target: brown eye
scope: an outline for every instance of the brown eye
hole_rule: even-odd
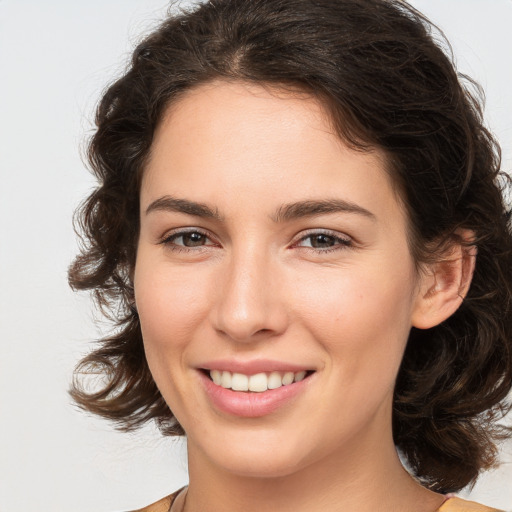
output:
[[[195,247],[205,245],[207,238],[204,234],[197,232],[186,233],[181,235],[177,237],[177,240],[182,239],[182,245],[189,247]],[[176,239],[174,242],[176,243]]]
[[[336,244],[337,242],[336,238],[332,236],[324,234],[309,235],[310,243],[311,247],[319,249],[325,248],[329,248]]]
[[[209,237],[204,233],[197,231],[182,231],[173,234],[165,238],[161,243],[166,246],[170,248],[174,248],[179,249],[200,247],[208,245],[213,245]]]
[[[352,245],[351,239],[347,237],[346,238],[334,233],[332,234],[328,232],[313,232],[301,238],[297,245],[299,247],[307,248],[321,252],[326,252],[330,250],[336,250],[346,248]]]

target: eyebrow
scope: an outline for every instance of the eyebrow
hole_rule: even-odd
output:
[[[168,211],[182,213],[204,218],[209,218],[221,221],[223,219],[216,209],[212,209],[208,205],[184,199],[172,197],[173,196],[164,196],[152,202],[146,209],[146,215],[154,211]]]
[[[375,221],[376,217],[372,212],[352,202],[340,199],[329,199],[325,200],[307,200],[286,204],[279,207],[271,217],[274,222],[279,223],[301,218],[337,213],[345,213],[361,215]],[[206,204],[192,201],[185,199],[172,197],[167,195],[153,201],[146,209],[146,215],[154,211],[168,211],[182,213],[199,217],[212,219],[222,221],[223,217],[219,213],[217,209],[211,207]]]
[[[372,212],[352,202],[340,199],[328,199],[326,200],[313,200],[299,201],[281,206],[272,217],[273,222],[283,222],[305,217],[312,217],[326,214],[341,213],[358,214],[375,221],[376,217]]]

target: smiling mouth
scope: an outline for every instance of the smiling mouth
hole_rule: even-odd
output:
[[[227,371],[202,369],[206,376],[207,375],[214,384],[225,389],[230,389],[234,391],[261,393],[270,390],[277,389],[284,386],[288,386],[294,383],[299,382],[309,377],[315,371],[283,372],[273,371],[267,373],[263,372],[251,375]]]

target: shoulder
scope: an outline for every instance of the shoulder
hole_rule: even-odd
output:
[[[481,505],[472,501],[468,501],[455,497],[447,500],[441,507],[437,512],[500,512],[499,510]]]
[[[179,493],[180,493],[181,489],[168,496],[163,498],[156,502],[143,508],[132,511],[133,512],[169,512],[169,511],[174,500]]]

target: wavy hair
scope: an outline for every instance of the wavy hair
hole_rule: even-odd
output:
[[[131,430],[154,418],[165,435],[185,434],[155,386],[145,358],[139,320],[134,305],[133,274],[139,225],[139,186],[157,125],[166,109],[186,91],[213,80],[235,80],[303,90],[322,101],[340,137],[352,147],[362,151],[376,147],[388,154],[390,173],[408,213],[410,251],[418,264],[438,257],[439,242],[453,240],[461,229],[471,230],[478,253],[475,272],[469,293],[456,313],[440,325],[428,330],[412,329],[396,384],[393,413],[393,438],[420,482],[438,492],[453,492],[474,481],[482,469],[492,466],[496,457],[496,440],[508,434],[497,422],[509,408],[506,398],[512,386],[512,238],[502,193],[509,180],[500,173],[500,147],[483,124],[481,92],[474,82],[456,72],[449,46],[435,26],[405,2],[396,0],[211,0],[188,11],[172,14],[134,50],[132,61],[124,75],[106,90],[96,112],[96,130],[88,149],[88,158],[99,185],[76,212],[76,228],[82,237],[82,250],[69,269],[69,282],[74,289],[91,290],[98,304],[115,323],[115,330],[78,364],[70,395],[83,408],[115,421],[120,429]],[[100,376],[94,388],[89,387],[87,376]]]

